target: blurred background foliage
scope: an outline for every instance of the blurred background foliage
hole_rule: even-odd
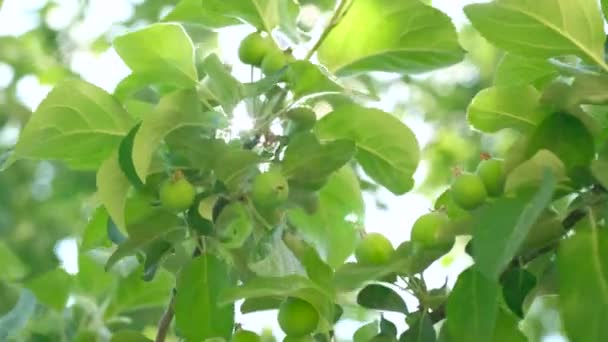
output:
[[[23,341],[92,341],[109,336],[111,330],[119,328],[129,322],[143,328],[155,325],[171,287],[170,278],[160,275],[151,283],[146,283],[127,268],[114,270],[121,276],[110,276],[103,271],[103,256],[92,253],[79,253],[78,266],[64,264],[64,269],[71,273],[79,271],[74,278],[61,273],[47,273],[61,263],[60,255],[82,245],[85,226],[96,224],[92,218],[97,204],[95,196],[95,177],[93,173],[71,171],[59,163],[20,161],[0,174],[0,318],[17,303],[22,285],[29,288],[40,297],[47,290],[61,291],[61,281],[75,282],[75,292],[70,294],[71,305],[68,310],[35,309],[35,320],[17,323],[27,327],[22,334]],[[478,164],[480,153],[485,152],[498,156],[502,155],[514,139],[514,134],[507,131],[488,137],[472,131],[466,123],[465,114],[469,102],[478,91],[492,84],[494,70],[502,55],[465,24],[459,28],[462,44],[468,52],[466,60],[457,65],[428,74],[405,77],[387,74],[357,77],[347,81],[361,87],[385,101],[382,105],[401,117],[417,134],[423,148],[423,162],[420,167],[416,191],[432,199],[450,183],[455,168],[471,170]],[[0,154],[5,155],[12,147],[20,129],[28,119],[37,101],[41,99],[34,91],[46,90],[62,79],[81,76],[75,66],[77,54],[83,51],[95,55],[105,54],[111,47],[111,40],[120,33],[157,21],[168,13],[178,0],[110,1],[105,7],[121,2],[130,8],[128,17],[108,25],[98,35],[90,34],[83,39],[81,34],[92,17],[103,15],[95,11],[95,1],[41,1],[23,1],[30,4],[28,15],[35,25],[25,32],[0,36]],[[19,0],[6,0],[0,15],[1,32],[7,31],[9,7],[18,7]],[[315,14],[332,8],[333,0],[301,0],[301,5],[316,6]],[[34,285],[40,276],[57,277],[58,289],[39,289]],[[373,194],[379,208],[386,208],[386,199],[373,185],[363,181],[366,190]],[[69,5],[71,15],[58,16],[56,12]],[[85,238],[105,238],[105,227],[100,227],[101,236]]]

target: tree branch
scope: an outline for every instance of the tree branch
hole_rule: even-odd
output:
[[[169,305],[168,305],[159,322],[158,327],[157,336],[156,334],[155,342],[164,342],[168,333],[168,331],[174,316],[174,311],[176,296],[177,291],[173,289],[170,300]]]
[[[324,30],[319,38],[312,48],[310,49],[305,57],[305,60],[309,60],[315,52],[320,46],[329,34],[333,29],[339,22],[346,6],[351,1],[347,0],[341,0],[339,4],[335,10],[327,26]]]

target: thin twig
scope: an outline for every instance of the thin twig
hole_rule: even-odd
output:
[[[166,309],[161,318],[158,325],[158,329],[156,337],[154,342],[164,342],[168,333],[170,326],[174,316],[174,311],[176,296],[176,292],[175,288],[172,292],[169,304]]]
[[[315,52],[320,46],[329,34],[333,29],[339,22],[344,11],[345,6],[351,1],[347,0],[341,0],[338,6],[335,10],[327,26],[324,30],[319,38],[312,48],[310,49],[305,57],[305,60],[309,60]]]

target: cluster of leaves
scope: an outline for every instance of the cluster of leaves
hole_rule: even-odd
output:
[[[476,31],[505,53],[495,72],[494,84],[478,93],[467,108],[468,124],[486,135],[509,129],[517,138],[503,159],[482,160],[477,172],[457,175],[451,188],[438,198],[433,212],[421,217],[413,227],[412,238],[395,248],[381,235],[363,233],[364,208],[360,183],[361,174],[398,196],[413,189],[413,174],[420,160],[419,145],[412,131],[393,115],[373,107],[372,96],[347,88],[348,81],[379,71],[411,75],[445,67],[461,61],[465,53],[448,16],[417,0],[340,0],[319,39],[313,41],[298,23],[299,4],[289,1],[180,1],[162,21],[114,39],[113,46],[132,72],[110,93],[75,77],[58,83],[32,115],[3,167],[19,167],[24,159],[60,161],[71,169],[96,172],[98,206],[80,240],[79,273],[73,277],[58,267],[25,282],[18,303],[0,321],[0,338],[15,335],[35,313],[36,301],[57,312],[65,308],[70,295],[93,293],[94,316],[78,316],[66,334],[76,340],[148,341],[140,331],[162,315],[156,334],[160,342],[168,335],[188,341],[258,339],[237,327],[234,309],[240,299],[242,314],[279,308],[278,320],[289,341],[330,341],[349,294],[355,292],[357,305],[368,309],[402,313],[409,329],[398,336],[395,324],[385,318],[362,327],[353,334],[353,341],[527,341],[518,324],[535,298],[556,298],[566,335],[574,341],[600,341],[608,338],[608,240],[605,228],[607,175],[605,104],[608,100],[608,68],[604,55],[604,19],[596,0],[501,0],[464,7]],[[460,275],[453,289],[429,289],[420,273],[451,249],[456,235],[472,236],[467,249],[475,264]],[[264,77],[247,82],[237,79],[210,44],[219,28],[245,22],[258,32],[245,38],[239,55],[256,75],[260,66]],[[234,134],[235,113],[246,111],[253,122],[252,130]],[[414,312],[406,306],[397,288],[413,293],[420,303]],[[291,54],[300,45],[312,46],[304,59]],[[150,310],[139,320],[123,319],[136,310]],[[331,10],[331,1],[313,2],[323,11]],[[0,254],[11,255],[10,249],[0,244]],[[318,114],[319,103],[332,110]],[[354,252],[357,262],[345,262]]]

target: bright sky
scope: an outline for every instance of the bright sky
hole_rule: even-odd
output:
[[[124,32],[124,28],[116,24],[132,16],[133,5],[143,0],[89,0],[90,5],[84,20],[70,30],[69,35],[82,47],[73,54],[70,66],[86,80],[111,92],[117,84],[129,71],[112,48],[98,55],[86,51],[88,44],[103,33],[109,31],[117,35]],[[428,211],[432,204],[426,197],[413,193],[398,197],[384,190],[380,195],[389,208],[385,211],[377,209],[372,198],[367,198],[366,226],[368,231],[376,231],[387,235],[395,245],[409,238],[410,227],[417,218]],[[37,26],[39,20],[33,15],[35,10],[46,4],[47,0],[5,0],[0,15],[0,35],[19,35]],[[220,38],[221,49],[226,62],[234,66],[234,75],[242,79],[249,79],[249,68],[238,63],[237,50],[238,41],[252,30],[244,25],[222,30]],[[465,257],[459,258],[446,268],[438,261],[425,274],[425,278],[432,288],[442,286],[448,276],[450,286],[454,282],[458,273],[470,264],[470,260]],[[51,88],[40,84],[35,76],[26,76],[18,82],[18,96],[29,108],[35,108],[46,95]],[[79,0],[54,0],[56,6],[45,19],[52,28],[63,29],[74,16]],[[236,318],[248,329],[260,331],[262,327],[269,324],[277,334],[282,335],[275,321],[275,313],[268,312],[250,314]],[[435,0],[433,5],[452,17],[458,27],[467,21],[461,9],[464,5],[474,2],[487,2],[478,0]],[[63,255],[66,269],[77,272],[76,260],[77,250],[75,239],[66,239],[58,244],[59,255]],[[430,140],[432,132],[429,126],[417,118],[409,116],[406,122],[415,133],[422,146]],[[387,111],[392,110],[395,104],[408,90],[403,87],[397,87],[390,90],[376,106]],[[337,327],[337,335],[348,340],[355,329],[363,323],[343,320]],[[7,84],[12,77],[12,70],[0,62],[0,87]],[[386,314],[387,318],[398,324],[401,332],[405,327],[403,317],[398,314]],[[241,119],[235,124],[245,130],[250,124],[243,113],[237,113],[236,117]],[[421,182],[428,166],[422,163],[415,177],[417,183]],[[416,302],[413,298],[405,297],[410,309],[415,309]],[[565,339],[558,337],[548,337],[546,342],[559,342]],[[451,69],[451,76],[462,74],[462,70]],[[9,139],[6,132],[0,132],[0,139]],[[461,251],[455,255],[465,254]]]

